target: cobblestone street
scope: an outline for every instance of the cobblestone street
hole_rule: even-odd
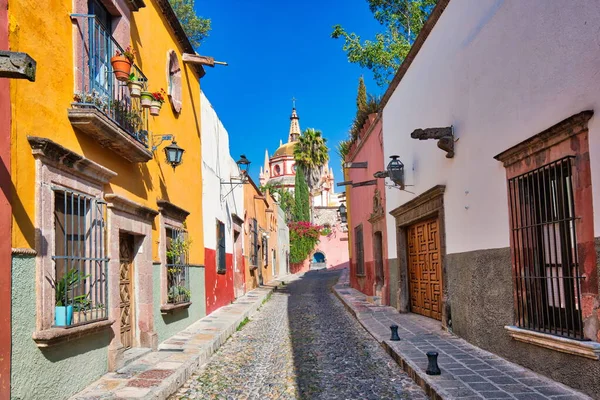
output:
[[[171,399],[402,399],[426,399],[425,394],[397,365],[347,311],[331,292],[331,286],[335,284],[339,276],[339,271],[326,271],[306,273],[302,279],[290,283],[273,294],[251,321],[237,332],[215,354],[208,363],[198,370]]]

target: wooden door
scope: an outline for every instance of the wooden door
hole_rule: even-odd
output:
[[[128,234],[121,234],[119,239],[120,267],[120,279],[119,283],[120,303],[120,328],[121,342],[126,349],[133,347],[134,325],[133,278],[133,236]]]
[[[442,281],[439,222],[437,218],[415,224],[409,227],[407,232],[408,248],[408,262],[411,311],[422,315],[441,320],[441,309]]]
[[[380,291],[383,286],[384,282],[384,277],[383,254],[383,243],[382,232],[379,231],[374,233],[373,239],[374,247],[375,274],[376,276],[376,290]]]

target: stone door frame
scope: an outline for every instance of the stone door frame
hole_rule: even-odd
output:
[[[442,318],[442,327],[447,328],[450,315],[450,305],[448,299],[446,247],[445,232],[444,204],[443,199],[446,185],[437,185],[408,202],[389,212],[395,219],[397,252],[398,258],[398,292],[390,294],[396,296],[398,312],[410,312],[410,295],[408,269],[407,231],[411,225],[429,219],[437,218],[439,224],[441,265],[442,269],[442,298],[441,302]]]

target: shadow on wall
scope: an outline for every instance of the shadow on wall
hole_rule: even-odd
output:
[[[108,329],[101,333],[91,335],[86,338],[76,340],[56,346],[52,346],[47,348],[40,348],[43,355],[49,362],[56,362],[68,359],[76,356],[80,356],[94,350],[107,348],[114,337],[113,330]]]
[[[189,317],[189,313],[187,309],[178,312],[167,314],[161,314],[164,323],[168,325],[169,324],[174,323],[187,318]]]

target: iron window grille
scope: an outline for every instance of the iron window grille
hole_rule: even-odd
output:
[[[250,222],[250,265],[256,267],[258,264],[258,233],[257,220],[253,218]]]
[[[170,304],[177,304],[190,302],[191,298],[191,294],[189,274],[189,244],[188,235],[185,230],[176,228],[166,227],[167,247],[167,262],[166,266],[167,270],[167,302]]]
[[[269,265],[268,243],[268,240],[266,236],[263,236],[262,239],[262,252],[263,266],[265,266],[265,267]]]
[[[123,53],[123,49],[110,33],[110,28],[96,7],[91,11],[99,14],[72,14],[71,17],[75,22],[77,28],[78,42],[80,46],[76,52],[75,63],[76,70],[75,79],[76,92],[74,96],[74,106],[81,108],[94,108],[100,111],[115,122],[137,141],[148,148],[148,111],[142,108],[138,98],[132,98],[126,82],[118,81],[114,75],[111,60],[117,50]],[[135,64],[131,67],[131,72],[143,86],[143,90],[147,90],[147,78]]]
[[[217,273],[226,273],[226,251],[225,232],[225,228],[222,222],[217,220],[216,228],[217,232]]]
[[[516,319],[518,326],[522,328],[575,339],[584,340],[580,296],[580,275],[577,248],[576,225],[577,220],[574,202],[572,164],[573,157],[566,157],[509,180],[509,193],[511,209],[511,223],[512,229]]]
[[[355,228],[355,244],[356,258],[357,272],[356,270],[357,275],[365,275],[364,260],[364,249],[363,234],[363,230],[362,225]]]
[[[54,236],[55,242],[53,260],[55,264],[55,274],[51,279],[55,292],[55,326],[74,326],[108,318],[108,286],[107,277],[108,259],[105,248],[105,220],[106,204],[98,198],[62,188],[53,187],[54,199]]]

